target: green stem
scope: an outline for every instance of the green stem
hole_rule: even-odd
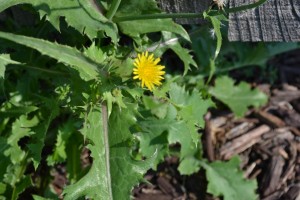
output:
[[[227,9],[226,11],[225,9],[226,12],[231,13],[242,11],[249,9],[255,8],[261,5],[267,1],[268,0],[260,0],[254,3],[240,6]]]
[[[117,17],[113,19],[114,22],[119,22],[135,20],[139,20],[154,19],[174,18],[203,18],[203,14],[201,13],[172,13],[168,14],[164,13],[156,13],[158,14],[153,14],[135,15],[121,17]]]
[[[220,15],[222,12],[225,13],[233,13],[242,11],[255,8],[261,5],[267,1],[268,0],[260,0],[254,3],[240,6],[231,8],[225,8],[225,9],[220,11],[219,9],[219,11],[213,10],[209,12],[209,15],[212,16]]]
[[[106,102],[102,102],[101,109],[102,120],[103,124],[103,128],[105,151],[105,156],[106,170],[108,182],[107,183],[109,191],[110,200],[114,199],[113,198],[112,191],[112,187],[110,169],[110,149],[109,145],[108,120],[108,111],[107,104]]]
[[[113,0],[113,1],[107,13],[107,16],[106,16],[109,20],[113,20],[111,19],[113,18],[115,14],[118,9],[119,6],[121,2],[121,0]]]
[[[24,159],[21,161],[20,165],[22,166],[21,169],[17,175],[17,180],[18,178],[21,182],[22,176],[23,176],[27,165],[26,164],[27,156],[28,154],[26,153]],[[17,199],[18,195],[16,189],[17,189],[16,184],[17,184],[16,182],[13,186],[13,190],[11,198],[11,200],[13,200]]]
[[[129,16],[119,17],[114,18],[113,22],[119,22],[135,20],[157,19],[172,18],[203,18],[203,14],[201,13],[168,13],[170,14],[162,13],[158,13],[154,14],[134,15]],[[259,6],[266,2],[268,0],[258,0],[260,1],[251,4],[239,6],[237,7],[225,9],[222,12],[228,13],[232,13],[254,8]],[[222,13],[220,12],[222,11],[210,11],[209,14],[210,16],[219,15]]]

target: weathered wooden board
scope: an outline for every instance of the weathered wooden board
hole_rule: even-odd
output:
[[[257,8],[230,14],[229,17],[229,26],[228,37],[230,41],[300,41],[300,0],[269,0]],[[247,4],[254,3],[256,0],[230,0],[229,5],[231,8]]]
[[[211,2],[211,0],[157,0],[159,7],[163,10],[168,13],[201,13],[208,8]],[[205,21],[204,20],[200,18],[194,19],[186,19],[182,18],[180,19],[175,19],[176,22],[182,24],[197,24],[202,23]]]

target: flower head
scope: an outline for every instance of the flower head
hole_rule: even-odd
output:
[[[137,79],[141,81],[141,85],[142,87],[146,86],[150,91],[153,91],[154,87],[162,84],[161,82],[165,73],[166,72],[162,70],[166,67],[157,64],[160,62],[160,58],[154,58],[154,54],[149,54],[146,50],[146,52],[140,54],[139,53],[137,58],[135,59],[134,63],[135,69],[134,67],[133,72],[134,76],[133,79]]]
[[[213,0],[214,3],[218,6],[219,10],[223,10],[223,9],[227,2],[227,0]]]

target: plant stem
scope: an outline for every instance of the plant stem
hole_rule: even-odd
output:
[[[106,17],[110,20],[112,20],[112,18],[113,18],[115,14],[118,9],[119,6],[121,2],[121,0],[113,0],[113,1],[107,13]]]
[[[267,1],[268,0],[260,0],[254,3],[249,4],[236,7],[230,8],[226,8],[223,10],[217,10],[219,11],[215,10],[209,11],[209,15],[212,16],[221,15],[219,14],[226,13],[224,14],[229,13],[233,13],[242,11],[255,8],[261,5]]]
[[[227,9],[226,12],[231,13],[237,12],[249,9],[255,8],[261,5],[267,1],[268,0],[260,0],[254,3],[240,6]]]
[[[162,13],[155,13],[157,14],[152,14],[134,15],[121,17],[117,17],[112,21],[117,22],[119,22],[135,20],[157,19],[172,18],[203,18],[203,14],[201,13],[168,13],[170,14]],[[254,8],[259,6],[266,2],[268,0],[258,0],[260,1],[251,4],[245,5],[240,6],[231,8],[224,9],[222,12],[228,13],[232,13],[241,11]],[[210,11],[209,14],[211,16],[218,15],[222,14],[221,11],[217,11],[213,10],[214,11]]]
[[[155,13],[157,14],[152,14],[134,15],[121,17],[117,17],[112,21],[117,22],[119,22],[135,20],[139,20],[154,19],[174,18],[203,18],[203,14],[201,13],[172,13],[168,14],[164,13]]]
[[[108,127],[108,114],[107,105],[105,101],[101,103],[101,112],[102,118],[104,139],[105,151],[105,158],[106,168],[108,183],[108,187],[110,199],[111,200],[113,199],[112,190],[111,180],[110,167],[110,149],[109,144]]]

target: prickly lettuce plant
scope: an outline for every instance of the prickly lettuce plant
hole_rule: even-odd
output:
[[[207,86],[191,88],[181,77],[194,70],[197,65],[190,53],[182,44],[190,43],[190,37],[186,30],[160,11],[154,0],[63,0],[6,0],[0,2],[0,11],[5,19],[0,25],[0,87],[0,199],[32,198],[36,199],[55,198],[53,188],[49,187],[51,168],[59,164],[65,165],[68,182],[63,191],[63,198],[73,200],[83,198],[108,200],[117,199],[130,199],[132,187],[143,181],[143,175],[151,168],[155,170],[157,166],[165,157],[175,152],[170,150],[170,145],[177,144],[181,147],[176,152],[180,161],[178,169],[182,175],[190,175],[202,168],[206,170],[209,183],[208,192],[226,199],[239,199],[242,195],[246,199],[255,199],[256,181],[246,181],[238,169],[239,159],[235,158],[226,163],[220,162],[209,163],[203,156],[199,130],[204,128],[203,115],[214,105],[211,96],[218,98],[230,107],[240,117],[248,106],[260,106],[266,102],[266,97],[257,91],[252,91],[245,83],[235,86],[233,80],[227,77],[221,77],[216,80],[216,85],[208,90]],[[210,19],[216,31],[217,45],[211,44],[215,53],[206,58],[211,64],[210,80],[214,72],[215,61],[220,51],[222,41],[220,29],[222,17],[205,13],[205,17]],[[164,57],[167,50],[173,51],[183,63],[182,75],[177,76]],[[80,155],[85,146],[89,149],[92,159],[92,166],[82,171]],[[240,99],[237,105],[231,102],[241,93],[247,96],[246,100]],[[258,97],[259,101],[254,103],[250,99]],[[233,94],[226,96],[229,89]]]

